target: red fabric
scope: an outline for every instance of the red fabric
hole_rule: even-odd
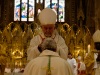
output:
[[[78,63],[78,70],[80,67],[80,63]]]
[[[80,74],[79,67],[80,69],[80,63],[78,63],[78,74]]]
[[[84,70],[79,71],[79,70],[81,63],[78,63],[78,75],[86,75],[86,71]]]

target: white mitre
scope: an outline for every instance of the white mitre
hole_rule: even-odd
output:
[[[96,42],[100,42],[100,30],[96,30],[96,31],[93,35],[93,41]]]
[[[41,24],[41,25],[54,24],[56,23],[57,16],[55,12],[50,8],[46,8],[42,10],[39,15],[39,20]]]

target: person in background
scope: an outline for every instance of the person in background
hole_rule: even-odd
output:
[[[82,58],[83,57],[79,56],[77,58],[77,75],[86,75],[86,68],[85,64],[82,60]]]
[[[51,38],[48,38],[44,39],[44,40],[40,47],[41,47],[42,52],[38,57],[33,59],[26,65],[23,75],[73,75],[72,70],[70,66],[67,61],[60,57],[58,53],[56,52],[57,48],[57,43]]]
[[[18,65],[15,65],[15,67],[13,71],[15,73],[19,73],[20,71],[20,69]]]
[[[62,58],[67,59],[68,52],[68,48],[65,43],[64,39],[59,35],[55,27],[56,20],[57,18],[56,14],[53,10],[49,8],[46,8],[42,10],[39,14],[39,19],[41,26],[42,32],[41,32],[36,36],[31,39],[30,44],[27,51],[27,57],[28,55],[27,59],[29,62],[32,58],[33,59],[38,56],[39,56],[40,52],[41,54],[41,49],[39,47],[44,40],[45,39],[49,37],[51,37],[57,44],[57,51],[60,55]]]
[[[76,65],[77,67],[76,63],[77,65],[76,61],[75,57],[74,59],[71,53],[68,53],[68,59],[67,60],[71,67],[73,72],[73,75],[77,75],[77,72]]]
[[[99,42],[99,48],[100,48],[100,30],[98,30],[93,34],[93,41],[94,41],[94,50],[92,50],[87,54],[87,56],[85,57],[84,61],[86,66],[86,73],[87,73],[87,75],[95,75],[96,72],[96,69],[97,69],[97,61],[96,60],[98,56],[98,48],[97,47],[98,47],[98,44],[97,45],[95,44],[97,42],[98,43]],[[100,50],[100,49],[99,50]]]
[[[5,73],[11,73],[11,68],[9,64],[7,62],[5,69]]]
[[[25,68],[25,65],[22,65],[21,69],[20,67],[20,72],[23,73]]]

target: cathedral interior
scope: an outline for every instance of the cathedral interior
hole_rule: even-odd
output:
[[[38,15],[40,11],[46,7],[48,7],[54,9],[57,14],[57,18],[56,27],[59,33],[64,39],[68,47],[70,52],[72,53],[75,58],[79,55],[83,57],[83,61],[86,54],[87,53],[94,48],[94,43],[92,37],[94,33],[97,29],[100,29],[100,3],[99,5],[100,0],[0,0],[0,63],[4,63],[9,64],[11,68],[14,68],[15,65],[17,65],[21,67],[27,63],[27,49],[29,45],[31,39],[41,31],[40,24],[38,19]],[[25,10],[24,6],[22,9],[22,6],[25,5],[20,3],[24,3],[27,2],[26,5],[27,3],[26,15],[23,14],[25,14]],[[100,59],[100,58],[98,58],[98,62]],[[48,5],[46,3],[47,1]],[[32,11],[32,12],[29,11],[33,10]],[[32,5],[33,2],[33,7]]]

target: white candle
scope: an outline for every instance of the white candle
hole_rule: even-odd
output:
[[[88,54],[90,51],[90,43],[88,46]]]

